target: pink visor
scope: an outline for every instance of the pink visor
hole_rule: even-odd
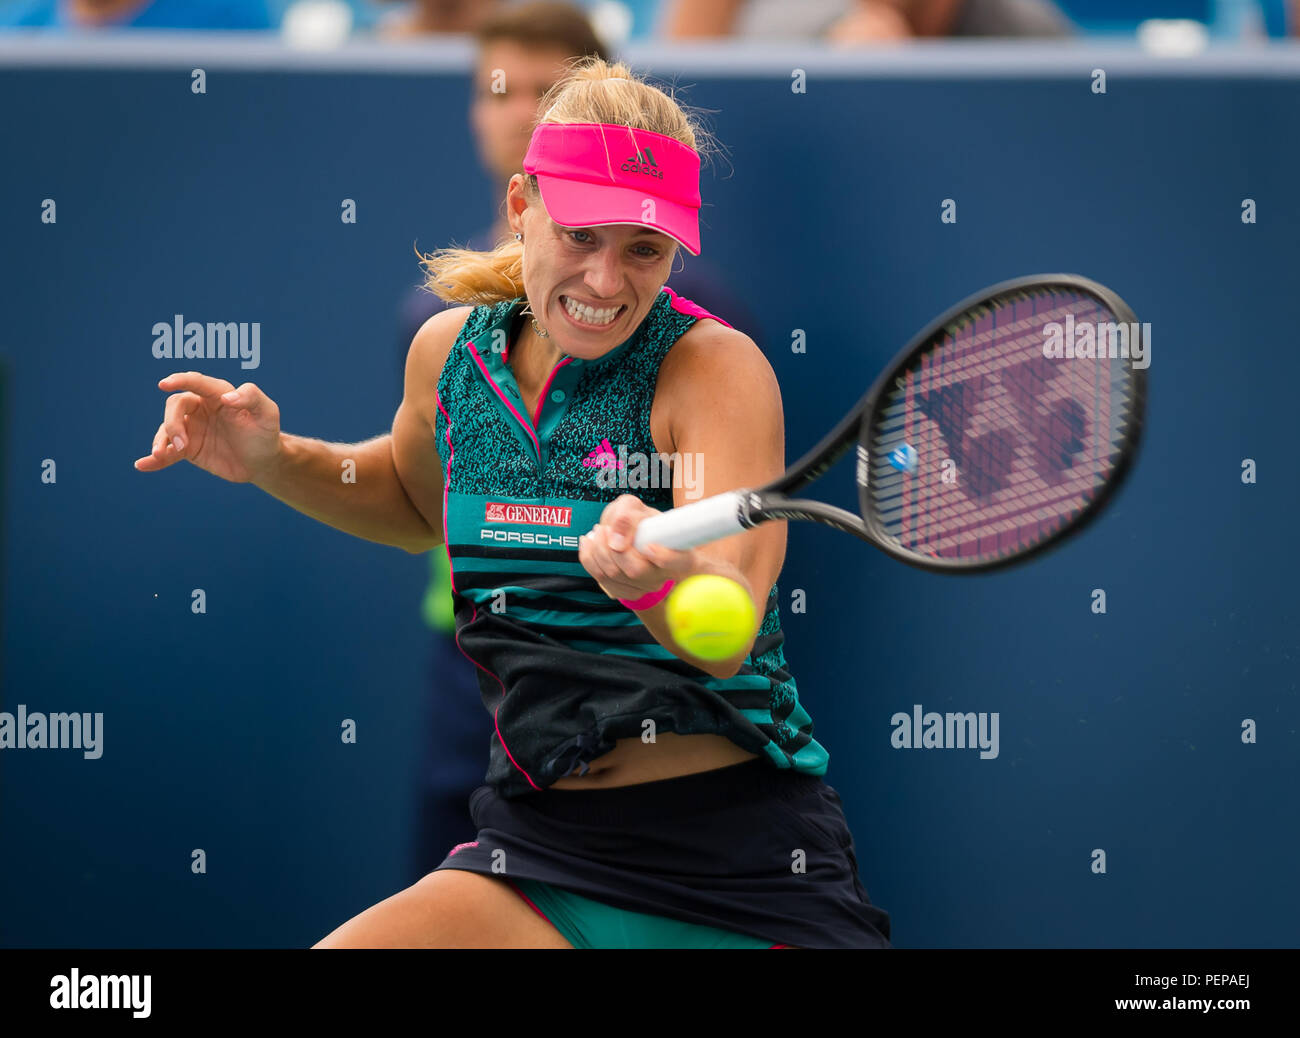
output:
[[[698,213],[701,203],[699,188],[700,158],[695,150],[669,136],[613,124],[572,124],[540,123],[534,131],[523,165],[523,172],[536,175],[544,206],[553,222],[572,228],[628,223],[651,228],[675,239],[693,255],[700,255]]]

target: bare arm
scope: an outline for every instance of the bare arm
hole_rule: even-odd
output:
[[[273,472],[254,482],[259,488],[298,511],[342,531],[372,542],[399,547],[415,555],[441,543],[441,531],[436,532],[410,499],[396,471],[393,458],[393,437],[390,433],[357,444],[338,444],[284,433],[281,438],[280,460]]]
[[[677,364],[667,368],[673,450],[696,457],[697,472],[702,473],[702,498],[736,489],[758,487],[784,472],[784,429],[782,403],[774,372],[756,344],[744,334],[728,328],[706,325],[691,351],[679,355]],[[694,549],[694,573],[718,574],[739,582],[752,597],[759,625],[762,621],[771,589],[784,563],[788,524],[775,521]],[[661,644],[717,678],[734,676],[752,647],[757,628],[751,631],[743,649],[729,660],[717,662],[700,661],[685,653],[672,637],[666,620],[666,601],[637,615]],[[686,504],[684,487],[674,487],[674,507]]]
[[[434,435],[436,385],[447,355],[471,308],[447,310],[429,319],[415,337],[407,357],[405,394],[390,433],[358,444],[334,444],[282,432],[278,405],[253,382],[234,387],[228,381],[193,371],[173,373],[159,381],[159,389],[170,393],[149,453],[133,463],[138,472],[158,472],[182,460],[230,482],[251,483],[300,512],[343,531],[374,542],[396,546],[414,554],[442,544],[442,473]]]
[[[672,451],[693,457],[701,497],[763,485],[784,472],[784,430],[781,400],[775,375],[759,348],[745,334],[709,322],[690,333],[670,351],[661,368],[655,407],[666,406]],[[671,578],[679,581],[689,574],[710,573],[734,579],[750,594],[755,606],[757,623],[740,651],[729,660],[710,662],[691,656],[671,638],[666,619],[666,600],[636,614],[661,645],[714,677],[727,678],[736,674],[752,647],[771,589],[784,563],[787,523],[774,522],[686,551],[642,555],[633,545],[636,524],[655,511],[628,494],[609,505],[600,525],[580,552],[603,588],[620,598],[635,599]],[[687,504],[685,481],[674,480],[674,506]]]
[[[334,444],[283,433],[279,462],[267,476],[254,481],[261,489],[306,515],[363,539],[399,547],[415,555],[443,544],[443,477],[434,432],[436,411],[435,392],[445,359],[469,311],[458,307],[432,316],[415,336],[407,358],[404,395],[390,433],[359,444]]]

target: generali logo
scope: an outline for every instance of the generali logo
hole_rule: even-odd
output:
[[[568,507],[487,502],[485,506],[485,522],[491,522],[566,527],[570,527],[572,510]]]

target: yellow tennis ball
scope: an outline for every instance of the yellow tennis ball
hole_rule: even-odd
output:
[[[687,578],[674,587],[666,602],[666,619],[673,638],[684,649],[695,657],[710,661],[719,661],[734,656],[745,647],[756,625],[756,614],[752,599],[739,583],[719,575],[697,574]]]

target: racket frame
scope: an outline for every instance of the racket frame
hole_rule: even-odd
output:
[[[1114,471],[1083,510],[1052,535],[1022,551],[1003,557],[974,562],[926,557],[897,545],[884,529],[868,498],[870,450],[867,440],[875,426],[876,411],[895,379],[908,369],[917,355],[926,351],[946,327],[967,312],[997,297],[1030,288],[1059,287],[1091,294],[1112,312],[1116,323],[1137,324],[1133,310],[1111,289],[1081,275],[1060,273],[1030,275],[1003,281],[978,291],[953,306],[920,330],[886,367],[853,409],[818,443],[777,479],[755,490],[739,492],[738,519],[744,530],[772,520],[811,520],[864,539],[892,557],[917,568],[948,574],[985,572],[1017,565],[1057,546],[1089,525],[1126,480],[1135,462],[1145,416],[1147,389],[1146,368],[1131,368],[1133,395],[1125,436],[1117,448]],[[825,503],[788,496],[817,480],[854,446],[858,447],[855,479],[858,489],[859,515]]]

